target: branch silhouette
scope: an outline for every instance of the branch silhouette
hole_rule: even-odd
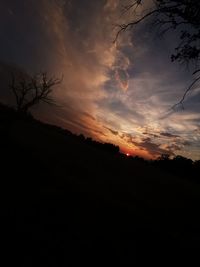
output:
[[[26,77],[22,74],[21,76],[16,78],[14,74],[12,74],[11,82],[9,86],[15,97],[16,103],[16,107],[17,111],[24,113],[27,113],[30,108],[40,103],[40,102],[44,102],[50,105],[57,105],[55,100],[54,99],[51,95],[55,86],[60,84],[62,82],[63,76],[62,78],[50,77],[49,79],[46,72],[43,72],[33,76]]]
[[[126,31],[132,29],[138,25],[148,20],[150,21],[149,24],[153,23],[154,26],[158,27],[160,36],[165,34],[170,31],[176,31],[177,36],[180,41],[177,47],[175,47],[175,54],[171,54],[171,60],[172,62],[176,61],[189,67],[189,64],[193,65],[194,70],[193,74],[200,73],[199,65],[200,66],[200,0],[187,0],[189,1],[181,0],[154,0],[152,5],[150,9],[144,9],[138,14],[139,18],[134,18],[136,14],[132,15],[133,19],[130,19],[127,23],[115,25],[119,27],[114,40],[115,43],[121,34]],[[125,13],[132,10],[134,11],[140,6],[144,6],[145,0],[136,0],[130,1],[127,5],[123,7]],[[178,105],[182,105],[186,98],[188,94],[188,92],[194,89],[194,85],[198,83],[200,79],[200,74],[190,85],[185,91],[180,101],[171,108],[173,108]]]

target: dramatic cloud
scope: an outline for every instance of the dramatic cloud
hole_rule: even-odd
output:
[[[178,101],[191,81],[191,73],[170,62],[170,55],[173,51],[176,37],[171,35],[161,40],[153,37],[148,31],[148,26],[137,28],[134,34],[127,32],[120,36],[116,43],[113,43],[117,29],[113,25],[122,22],[121,8],[125,1],[117,0],[51,0],[31,1],[21,0],[17,1],[3,0],[0,3],[0,62],[0,76],[2,88],[0,95],[1,101],[7,102],[11,100],[8,89],[9,71],[4,65],[14,66],[21,69],[26,73],[34,73],[43,70],[56,76],[65,76],[62,85],[54,91],[54,96],[61,108],[54,108],[43,105],[33,110],[34,114],[41,119],[61,126],[77,133],[82,133],[104,142],[111,142],[119,145],[122,151],[150,158],[163,153],[172,155],[177,153],[197,160],[200,156],[199,142],[200,138],[200,116],[199,93],[198,88],[189,94],[184,109],[174,111],[170,108]]]

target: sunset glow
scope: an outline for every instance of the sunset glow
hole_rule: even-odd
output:
[[[122,20],[120,14],[121,0],[91,1],[60,1],[56,0],[48,1],[14,1],[10,3],[2,0],[0,4],[0,16],[1,40],[5,40],[1,45],[0,60],[22,69],[26,72],[34,73],[41,69],[59,76],[63,75],[63,82],[54,92],[55,99],[59,103],[59,107],[40,106],[37,110],[33,110],[34,115],[44,121],[58,125],[75,133],[91,137],[99,141],[112,143],[120,146],[121,151],[131,151],[125,155],[137,155],[147,158],[155,158],[162,154],[168,154],[173,156],[178,154],[195,159],[200,159],[200,120],[199,89],[195,90],[188,96],[184,110],[178,109],[174,111],[170,109],[181,97],[191,80],[191,74],[177,64],[171,62],[172,44],[175,40],[175,35],[158,41],[142,28],[134,35],[130,32],[125,33],[113,44],[116,33],[112,26]],[[2,92],[1,100],[7,102],[6,92]],[[1,80],[5,77],[3,66],[0,70]],[[3,30],[5,15],[7,19],[6,29]],[[22,12],[25,5],[27,12]]]

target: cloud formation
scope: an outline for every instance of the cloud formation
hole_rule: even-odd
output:
[[[22,0],[16,1],[2,0],[0,4],[0,60],[18,66],[28,73],[32,73],[44,70],[57,76],[64,75],[64,79],[62,85],[54,91],[54,96],[62,107],[58,109],[46,106],[41,106],[33,111],[36,116],[46,121],[60,125],[76,133],[82,133],[104,142],[111,142],[120,145],[122,151],[147,157],[156,157],[161,153],[178,154],[196,159],[200,158],[200,149],[198,145],[200,138],[199,130],[200,126],[200,118],[199,91],[197,90],[190,94],[185,104],[185,110],[170,111],[171,106],[181,98],[183,92],[190,82],[190,73],[171,63],[169,59],[175,38],[173,35],[161,40],[152,37],[148,32],[147,26],[136,29],[135,33],[126,33],[114,44],[116,29],[113,25],[121,20],[121,7],[122,1],[116,0],[89,1],[85,0],[52,0],[30,1]],[[0,97],[5,100],[7,94],[2,91]],[[0,68],[0,78],[5,77],[4,73]]]

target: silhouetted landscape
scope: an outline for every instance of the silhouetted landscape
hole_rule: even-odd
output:
[[[1,198],[0,213],[1,266],[50,266],[54,267],[69,266],[127,266],[182,265],[195,266],[199,263],[200,238],[200,0],[28,0],[0,0],[0,183],[0,194]]]
[[[80,135],[75,135],[70,132],[59,127],[43,123],[34,119],[31,115],[21,114],[10,108],[0,104],[1,176],[1,195],[2,199],[1,220],[2,225],[1,232],[4,249],[8,254],[8,261],[13,260],[11,254],[15,251],[17,255],[16,261],[20,262],[22,266],[66,266],[70,264],[88,264],[99,265],[110,264],[133,265],[137,262],[162,261],[177,259],[181,256],[182,260],[198,254],[200,236],[199,227],[200,219],[199,212],[200,198],[199,161],[194,161],[178,156],[170,160],[167,155],[163,155],[160,159],[148,161],[138,157],[129,157],[119,152],[119,148],[111,144],[102,144]]]

